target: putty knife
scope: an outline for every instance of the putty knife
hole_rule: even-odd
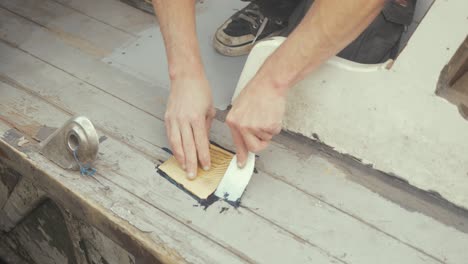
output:
[[[254,171],[255,159],[255,154],[249,152],[245,166],[243,168],[239,168],[237,164],[237,155],[233,157],[222,179],[215,192],[215,196],[233,203],[238,203],[243,193],[249,182]]]

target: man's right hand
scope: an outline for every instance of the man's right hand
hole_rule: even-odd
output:
[[[173,79],[171,83],[171,90],[165,116],[165,120],[167,135],[174,155],[179,164],[187,173],[188,179],[194,179],[197,175],[198,161],[204,170],[208,170],[211,165],[209,149],[209,132],[212,120],[215,115],[210,87],[206,77],[202,77]]]

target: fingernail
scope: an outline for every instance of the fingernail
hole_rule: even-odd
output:
[[[210,170],[210,166],[207,166],[203,167],[203,170],[206,171]]]
[[[194,179],[195,178],[195,174],[193,172],[189,172],[187,175],[188,178],[190,179]]]
[[[237,165],[239,168],[243,168],[244,166],[244,164],[240,162],[238,162]]]

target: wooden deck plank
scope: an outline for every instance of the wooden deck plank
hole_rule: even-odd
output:
[[[64,171],[46,160],[39,154],[29,151],[24,163],[42,164],[37,168],[46,170],[44,175],[38,175],[34,173],[24,173],[22,174],[38,178],[34,181],[45,189],[51,198],[99,229],[114,239],[116,239],[108,229],[115,225],[118,230],[122,230],[130,237],[137,240],[145,249],[168,261],[179,261],[183,260],[196,263],[228,263],[232,262],[241,263],[247,261],[208,238],[151,205],[146,203],[142,203],[140,199],[129,193],[113,183],[99,177],[99,183],[91,178],[80,177],[78,172]],[[43,123],[51,127],[60,127],[70,116],[41,101],[24,92],[10,86],[0,81],[0,135],[3,135],[12,128],[11,123],[26,136],[31,138]],[[23,165],[22,161],[16,160],[10,164],[18,169],[32,168]],[[126,248],[130,246],[122,241],[116,241]],[[109,190],[102,190],[105,185]],[[4,123],[5,119],[10,125]],[[104,167],[105,162],[101,161]]]
[[[151,205],[169,214],[179,222],[184,223],[224,246],[244,256],[249,261],[280,263],[290,261],[296,263],[303,263],[313,261],[328,263],[339,262],[321,249],[297,239],[280,228],[244,209],[235,210],[231,209],[222,214],[220,212],[222,207],[230,206],[222,202],[216,204],[206,210],[200,207],[193,207],[197,202],[156,173],[154,162],[144,157],[139,153],[110,137],[100,145],[100,156],[96,165],[99,175],[115,183],[121,188],[125,188],[140,198],[139,203]],[[19,122],[19,128],[43,125],[52,126],[58,123],[64,122],[71,116],[52,107],[39,99],[19,90],[11,88],[0,100],[2,116],[13,123]],[[141,228],[146,231],[151,230],[152,226],[152,219],[140,215],[144,224]],[[123,210],[133,211],[133,203],[129,206],[122,204]],[[35,129],[25,129],[24,133],[31,133]],[[18,120],[18,113],[23,116]],[[107,134],[98,131],[102,136]]]
[[[321,177],[308,177],[307,172],[311,171],[315,166],[306,166],[312,162],[321,163],[320,159],[314,156],[302,158],[298,158],[299,154],[295,151],[287,150],[280,144],[270,147],[270,151],[262,154],[260,168],[269,173],[280,177],[293,186],[299,186],[317,197],[323,197],[324,201],[344,210],[357,218],[364,216],[364,220],[369,219],[370,223],[408,243],[424,248],[428,252],[433,252],[441,258],[460,260],[467,256],[460,250],[462,243],[454,243],[445,247],[440,247],[440,237],[450,237],[454,234],[459,242],[466,242],[466,236],[448,227],[441,225],[429,218],[416,213],[408,212],[398,206],[355,184],[346,179],[346,175],[339,169],[332,167],[321,172]],[[155,106],[149,99],[142,103],[141,98],[131,97],[128,89],[134,80],[130,78],[126,86],[109,78],[99,76],[103,72],[120,76],[117,71],[108,70],[105,66],[89,59],[81,65],[81,69],[72,68],[76,61],[81,62],[75,57],[83,57],[79,53],[70,61],[70,57],[73,52],[73,48],[62,53],[53,60],[52,55],[45,55],[47,47],[35,44],[30,40],[27,45],[21,46],[44,60],[50,61],[68,71],[78,73],[84,80],[87,74],[95,77],[89,82],[94,83],[99,82],[99,87],[103,87],[107,91],[157,116],[161,116],[164,106]],[[147,84],[143,89],[138,91],[141,95],[154,93],[154,88]],[[225,138],[224,142],[229,142],[231,138],[220,136],[216,127],[220,128],[221,124],[215,124],[214,138]],[[292,162],[299,163],[296,170],[291,172],[290,167],[283,164]],[[401,231],[400,227],[406,227],[407,232],[417,234],[423,234],[426,236],[408,236],[407,233]],[[342,195],[338,194],[335,190],[343,188],[350,191]],[[428,229],[432,229],[433,225],[437,227],[438,232],[424,232]],[[59,42],[53,38],[44,38],[54,44]],[[365,205],[369,201],[373,201],[371,210]],[[405,218],[395,219],[395,215],[405,214]],[[414,225],[405,223],[409,217]],[[276,162],[284,158],[285,163]],[[93,65],[98,67],[99,71],[95,71]],[[334,174],[338,174],[336,178],[329,177]],[[414,227],[424,227],[414,231]],[[67,59],[69,61],[68,65],[64,63]],[[284,173],[284,169],[288,169],[288,173]],[[53,49],[59,51],[64,49]],[[352,202],[347,200],[352,198]]]
[[[70,45],[81,50],[98,57],[103,57],[111,52],[117,47],[128,41],[135,39],[135,37],[106,24],[100,23],[89,17],[79,13],[74,10],[57,3],[50,0],[39,1],[35,0],[0,0],[0,6],[1,6],[21,16],[26,17],[32,21],[54,33]]]
[[[149,202],[182,219],[189,220],[202,232],[222,241],[227,246],[232,246],[255,259],[264,257],[265,252],[261,251],[259,247],[252,247],[249,230],[255,223],[258,234],[254,233],[258,238],[281,234],[286,236],[278,240],[278,250],[287,244],[292,249],[287,251],[295,254],[286,257],[282,254],[274,257],[270,260],[279,260],[282,256],[284,261],[293,257],[310,257],[299,254],[307,244],[310,253],[317,245],[337,258],[358,263],[370,263],[377,255],[355,254],[364,248],[370,248],[384,259],[393,261],[392,257],[402,257],[406,260],[411,259],[413,263],[440,263],[428,253],[424,253],[383,234],[363,223],[324,204],[319,206],[316,199],[296,191],[294,193],[295,206],[302,206],[308,214],[309,218],[299,218],[303,225],[317,229],[325,235],[335,229],[337,235],[334,239],[326,240],[331,236],[317,237],[317,233],[302,233],[297,229],[293,231],[280,225],[286,221],[290,214],[271,214],[272,218],[250,211],[232,215],[223,221],[223,225],[232,226],[228,234],[243,234],[233,239],[228,235],[212,234],[221,231],[215,225],[218,212],[210,211],[209,217],[199,214],[198,208],[193,208],[193,204],[182,198],[191,199],[183,193],[164,188],[164,180],[158,184],[161,188],[147,188],[147,183],[154,179],[154,161],[149,160],[146,164],[144,159],[134,153],[121,160],[122,153],[116,157],[119,164],[119,173],[112,178],[120,186],[125,186],[131,192],[142,196],[147,195]],[[70,113],[82,113],[90,117],[99,128],[105,128],[104,132],[112,132],[114,136],[140,149],[149,144],[134,140],[131,138],[143,138],[157,146],[164,146],[166,140],[164,134],[164,126],[161,121],[91,86],[84,84],[72,77],[26,54],[3,44],[1,55],[2,60],[11,61],[7,66],[0,66],[0,71],[3,77],[13,78],[20,85]],[[257,207],[260,201],[266,201],[274,193],[279,193],[280,197],[287,197],[293,189],[279,181],[277,187],[269,192],[256,192],[250,196],[252,200],[243,201],[246,207]],[[310,226],[313,222],[310,218],[316,215],[327,216],[337,221],[331,225]],[[354,233],[354,237],[360,243],[339,243],[340,234],[345,234],[350,226],[352,230],[359,230],[363,232]],[[294,210],[285,203],[279,203],[274,206],[263,204],[272,211],[288,208]],[[265,176],[260,178],[266,182],[251,186],[251,190],[256,190],[256,186],[269,185],[273,178]],[[179,198],[161,204],[161,197],[170,197],[173,196]],[[300,243],[289,236],[300,237],[305,244]],[[387,250],[389,246],[401,254],[395,254]],[[18,64],[24,65],[21,71],[18,71]],[[134,180],[130,184],[128,180],[129,176]],[[165,157],[152,155],[156,159]],[[137,124],[151,124],[144,127]],[[76,100],[76,98],[86,98],[86,100]],[[248,223],[247,227],[239,223]],[[120,145],[115,151],[124,147]],[[241,237],[248,240],[242,242]],[[264,229],[270,229],[267,233]]]
[[[417,246],[441,259],[447,258],[458,263],[466,257],[463,246],[466,241],[466,234],[440,224],[432,219],[416,212],[410,212],[364,188],[346,179],[346,175],[340,169],[330,166],[316,174],[322,174],[312,178],[306,172],[311,171],[315,168],[307,164],[321,163],[321,158],[313,156],[302,157],[297,151],[289,150],[281,144],[274,144],[269,151],[262,153],[259,167],[270,174],[277,175],[293,186],[299,186],[309,194],[321,198],[323,202],[328,203],[348,213],[358,219],[362,218],[372,226],[396,237],[406,243]],[[127,83],[105,77],[113,75],[120,76],[118,72],[86,57],[86,54],[77,54],[71,49],[61,52],[63,45],[54,46],[59,55],[55,57],[48,55],[45,48],[30,42],[21,47],[45,60],[51,61],[59,67],[71,72],[75,72],[84,79],[88,75],[93,76],[91,82],[100,84],[98,86],[156,116],[162,116],[164,105],[155,104],[149,100],[143,101],[142,97],[130,96],[129,89],[135,80],[129,77],[122,78]],[[224,144],[231,141],[227,134],[219,133],[224,129],[223,125],[215,122],[213,137]],[[149,85],[143,86],[137,85],[139,88],[138,93],[142,95],[155,93],[154,87]],[[454,243],[440,247],[442,237],[455,237]],[[51,33],[44,33],[40,35],[49,35],[45,39],[49,43],[59,43],[60,39],[55,39]],[[297,164],[297,170],[291,170],[291,166],[285,166],[285,164]],[[342,194],[337,193],[336,189],[345,190]],[[69,62],[76,62],[80,67],[73,67],[74,63]],[[370,208],[368,202],[372,201]],[[70,54],[76,54],[72,58]],[[427,232],[428,229],[435,232]],[[284,160],[284,163],[277,161]],[[149,154],[153,150],[148,150]],[[405,217],[395,217],[396,215]]]
[[[447,226],[441,224],[431,218],[416,212],[407,211],[399,206],[383,198],[371,191],[349,180],[344,172],[318,156],[290,149],[281,143],[276,142],[266,151],[262,155],[257,166],[269,174],[279,178],[292,186],[297,187],[320,200],[348,213],[357,219],[362,219],[370,225],[406,243],[417,246],[426,252],[430,252],[441,259],[447,259],[456,263],[462,263],[466,256],[463,246],[468,240],[467,235]],[[22,49],[75,76],[83,81],[94,85],[156,117],[162,117],[164,110],[164,90],[153,86],[118,71],[69,46],[53,34],[7,12],[0,10],[0,31],[6,40],[19,45]],[[228,147],[232,148],[229,135],[224,125],[216,121],[213,125],[212,138]],[[146,143],[145,153],[153,153],[160,149]],[[20,41],[32,31],[37,33],[26,42]],[[446,244],[440,242],[449,236],[454,243]],[[38,40],[49,44],[47,45],[38,45]],[[9,32],[20,32],[20,34],[6,34]],[[310,175],[313,170],[314,177]],[[49,51],[54,50],[54,55]],[[131,140],[134,144],[136,139]]]
[[[156,18],[152,15],[146,13],[131,7],[129,5],[117,0],[101,0],[97,1],[89,0],[52,0],[66,6],[106,24],[132,35],[137,36],[138,33],[152,26],[156,23]]]
[[[201,52],[204,56],[205,65],[218,65],[208,68],[207,75],[210,79],[213,87],[214,104],[224,110],[228,105],[243,64],[245,57],[229,58],[221,55],[214,51],[211,45],[212,32],[216,30],[217,24],[225,20],[233,8],[241,8],[245,3],[227,0],[222,0],[225,2],[214,1],[200,5],[198,16],[200,26],[199,39],[203,42],[201,46]],[[142,79],[167,88],[170,84],[167,74],[166,58],[158,27],[154,24],[149,30],[144,31],[138,39],[126,42],[109,34],[107,42],[111,42],[120,46],[110,55],[106,57],[106,61],[121,69]],[[89,18],[88,24],[95,24],[97,28],[102,27],[103,23],[76,11],[73,16],[63,17],[61,13],[65,7],[60,8],[53,8],[47,13],[43,11],[46,17],[51,17],[49,24],[70,25],[77,24],[75,17],[81,16]],[[69,34],[71,45],[80,46],[80,42],[71,40],[78,39],[87,39],[89,43],[93,43],[96,37],[93,31],[83,30],[71,27],[63,27],[59,29]],[[40,10],[33,12],[24,11],[23,2],[31,0],[23,0],[16,3],[0,3],[7,8],[33,21],[38,21]],[[213,12],[213,8],[222,7],[228,4],[223,13]],[[32,0],[37,4],[50,4],[51,0]],[[211,22],[215,17],[217,22]],[[76,10],[66,9],[71,12]]]
[[[127,101],[138,102],[138,104],[134,105],[137,109],[142,102],[144,106],[150,106],[149,111],[141,109],[161,119],[164,115],[165,104],[168,91],[164,89],[158,84],[151,84],[146,82],[131,75],[121,72],[81,50],[78,49],[64,41],[58,36],[44,28],[39,27],[30,21],[20,17],[0,7],[0,39],[10,43],[15,46],[21,46],[22,49],[34,56],[64,71],[86,83],[93,85],[97,88],[105,88],[101,90],[109,93],[118,98],[123,98]],[[39,43],[47,43],[47,45],[39,45]]]

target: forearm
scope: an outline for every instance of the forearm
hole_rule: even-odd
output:
[[[361,33],[372,21],[381,10],[384,4],[385,0],[352,0],[347,1],[339,0],[316,0],[302,21],[283,44],[267,59],[253,80],[262,85],[269,84],[269,86],[281,93],[284,93],[296,83],[301,80],[308,74],[314,70],[330,57],[336,54],[345,47]]]
[[[163,37],[165,45],[169,68],[169,73],[171,80],[177,78],[203,74],[203,68],[196,34],[195,17],[195,0],[153,0],[153,3]]]

